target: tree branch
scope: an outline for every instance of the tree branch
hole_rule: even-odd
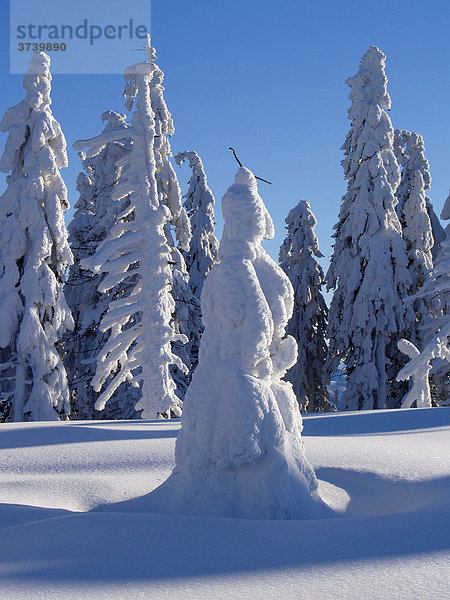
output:
[[[234,156],[240,167],[242,167],[243,166],[236,154],[235,150],[233,147],[229,147],[229,148],[233,153]],[[266,183],[270,185],[272,184],[271,182],[267,180],[262,178],[255,175],[255,179],[257,179]]]

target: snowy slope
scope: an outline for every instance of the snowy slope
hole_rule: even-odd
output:
[[[448,599],[450,461],[449,456],[450,408],[310,415],[304,418],[306,453],[321,481],[321,492],[329,504],[341,511],[336,518],[311,521],[266,521],[206,518],[150,514],[145,512],[146,499],[132,500],[145,495],[167,478],[173,465],[174,443],[180,423],[163,421],[40,423],[2,424],[0,428],[0,599],[41,599],[234,598],[351,599]],[[109,510],[90,511],[107,503]]]

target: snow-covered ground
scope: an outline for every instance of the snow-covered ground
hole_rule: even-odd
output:
[[[147,494],[167,478],[173,465],[174,445],[180,422],[168,421],[138,421],[2,424],[0,428],[0,599],[47,599],[229,598],[356,599],[449,599],[450,493],[450,408],[315,415],[305,417],[305,450],[321,482],[321,494],[340,513],[335,518],[310,521],[265,521],[192,517],[145,512],[146,499],[132,500]]]

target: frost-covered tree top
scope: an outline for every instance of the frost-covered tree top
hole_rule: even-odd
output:
[[[255,177],[247,168],[239,168],[234,182],[221,201],[225,224],[220,249],[221,262],[213,267],[204,284],[201,298],[205,330],[201,341],[200,360],[187,393],[182,418],[182,427],[176,443],[176,466],[172,475],[155,495],[165,510],[232,517],[257,518],[308,518],[323,509],[317,494],[317,481],[310,465],[306,460],[300,435],[302,428],[301,416],[290,384],[280,380],[296,359],[296,342],[284,333],[293,305],[293,291],[288,278],[262,248],[261,241],[274,236],[272,220],[259,194]]]
[[[66,187],[58,169],[67,165],[66,144],[59,124],[52,115],[50,94],[51,88],[50,59],[45,53],[34,53],[23,82],[26,93],[25,99],[6,112],[0,124],[0,130],[9,133],[5,149],[0,161],[0,170],[9,174],[7,180],[8,186],[0,201],[0,312],[2,319],[0,334],[3,362],[1,375],[5,376],[5,364],[9,365],[11,370],[6,373],[12,383],[8,385],[2,380],[2,395],[8,395],[13,405],[14,420],[39,420],[58,419],[59,414],[68,414],[70,410],[66,374],[56,346],[63,333],[72,327],[73,323],[62,289],[62,283],[68,265],[72,263],[72,254],[68,244],[63,212],[68,208]]]
[[[154,146],[154,152],[156,168],[156,176],[159,204],[167,206],[170,212],[170,220],[164,229],[170,246],[174,246],[169,225],[175,226],[175,236],[181,250],[188,250],[191,237],[190,223],[181,202],[181,192],[177,177],[170,161],[172,154],[169,138],[175,131],[172,117],[165,102],[163,85],[164,73],[156,63],[156,52],[148,36],[146,49],[147,59],[146,64],[152,65],[152,75],[149,81],[149,87],[150,101],[153,113],[155,133]],[[127,97],[126,105],[129,110],[132,109],[137,89],[133,71],[135,64],[125,71],[127,83],[124,93]]]
[[[298,346],[298,361],[288,372],[287,380],[291,381],[301,409],[311,412],[329,409],[331,405],[328,400],[327,379],[325,368],[325,362],[327,354],[326,334],[327,316],[327,307],[321,292],[324,276],[317,259],[322,257],[314,229],[317,223],[316,219],[311,210],[309,202],[302,200],[292,209],[286,219],[288,233],[280,249],[279,260],[282,268],[288,276],[294,289],[294,312],[288,324],[287,332],[296,339]]]
[[[327,287],[335,290],[329,313],[330,368],[333,372],[341,359],[345,358],[348,381],[343,403],[350,409],[384,407],[386,398],[385,349],[391,335],[401,332],[405,325],[405,308],[402,300],[411,284],[407,263],[405,243],[401,236],[401,228],[395,209],[395,193],[399,180],[399,170],[393,150],[394,132],[386,110],[390,105],[385,72],[385,55],[373,45],[363,56],[357,75],[346,80],[351,89],[350,96],[352,103],[349,113],[351,127],[343,147],[345,157],[342,163],[347,185],[334,235],[335,239],[334,251],[327,277]]]
[[[184,160],[188,160],[192,171],[192,175],[189,181],[189,186],[184,205],[190,219],[192,234],[189,251],[184,253],[187,269],[189,273],[191,288],[196,295],[200,298],[204,280],[214,264],[218,262],[218,241],[214,234],[214,197],[208,185],[202,161],[196,151],[187,151],[176,155],[175,160],[180,166]]]
[[[98,273],[106,273],[99,291],[106,292],[123,282],[133,282],[132,291],[110,302],[108,311],[102,320],[102,329],[112,331],[98,358],[94,386],[99,391],[111,374],[116,374],[97,401],[97,408],[101,409],[123,381],[136,385],[142,384],[142,398],[136,406],[137,411],[142,409],[142,418],[153,418],[179,408],[180,401],[174,393],[175,387],[169,372],[170,365],[175,364],[182,370],[187,370],[181,360],[172,352],[171,343],[186,340],[184,336],[176,334],[172,326],[172,316],[175,306],[170,290],[172,279],[170,264],[171,254],[167,241],[166,230],[171,218],[171,211],[161,200],[156,179],[157,171],[155,145],[156,134],[154,113],[151,100],[152,78],[159,73],[154,63],[154,53],[149,42],[147,48],[148,59],[125,70],[127,105],[130,109],[136,102],[136,109],[133,113],[131,127],[109,130],[93,139],[75,143],[75,149],[82,150],[89,146],[88,157],[97,155],[109,141],[132,140],[132,150],[117,162],[117,166],[123,167],[126,173],[111,194],[112,201],[119,201],[128,195],[131,201],[118,218],[108,237],[92,257],[81,265]]]

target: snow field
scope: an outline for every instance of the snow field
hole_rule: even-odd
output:
[[[149,513],[147,494],[167,478],[173,466],[174,447],[179,421],[145,421],[62,423],[24,423],[3,425],[0,434],[0,599],[40,599],[231,598],[354,599],[442,599],[447,597],[449,542],[449,436],[450,408],[382,411],[305,416],[303,435],[306,453],[320,480],[319,489],[340,515],[332,519],[285,521],[211,518]]]

